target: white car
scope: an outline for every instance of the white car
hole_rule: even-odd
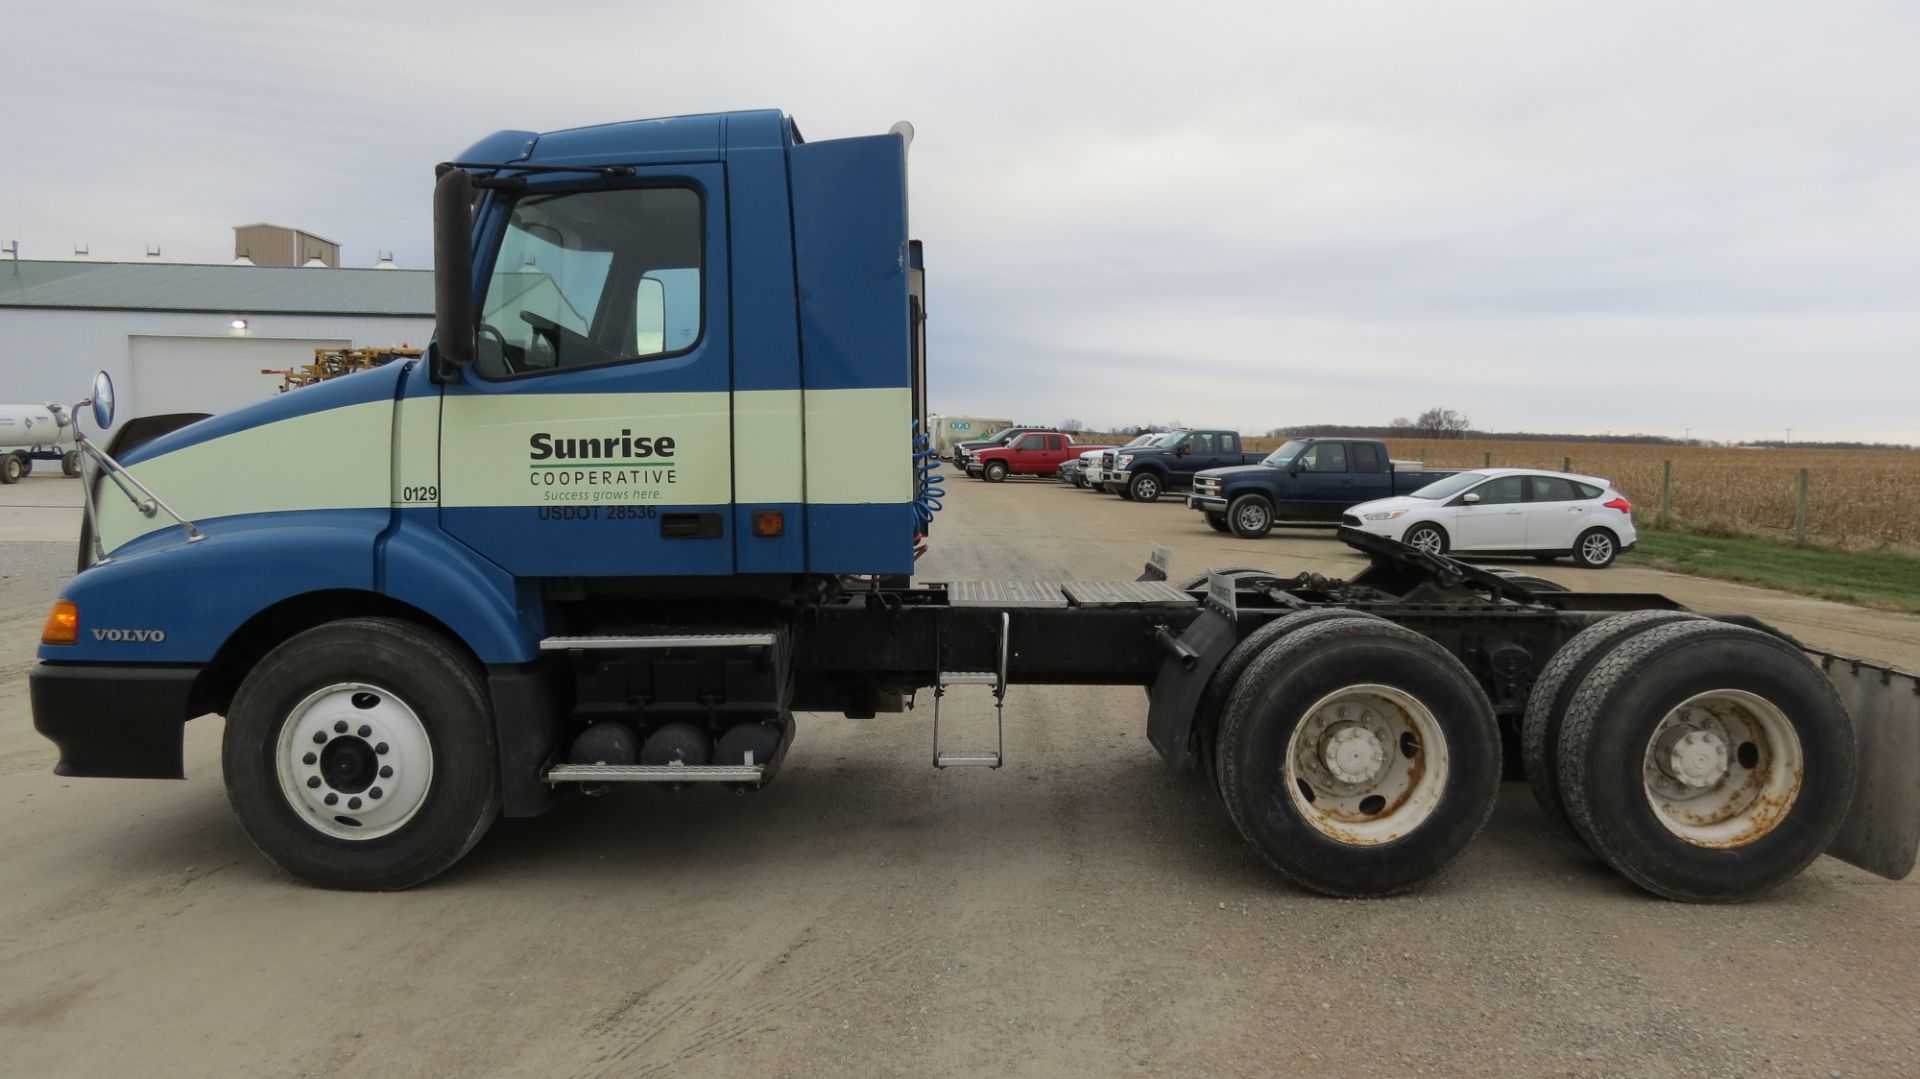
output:
[[[1362,503],[1344,511],[1344,526],[1390,538],[1434,554],[1529,555],[1544,561],[1567,555],[1582,567],[1603,568],[1638,543],[1630,503],[1607,479],[1539,470],[1495,468],[1466,471],[1428,485],[1409,495]]]

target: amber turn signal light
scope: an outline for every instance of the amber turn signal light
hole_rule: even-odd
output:
[[[784,536],[784,513],[780,510],[756,510],[752,516],[752,531],[755,536],[772,538]]]
[[[54,645],[69,645],[77,643],[78,633],[78,610],[75,604],[67,600],[57,600],[53,606],[45,622],[41,639],[43,644]]]

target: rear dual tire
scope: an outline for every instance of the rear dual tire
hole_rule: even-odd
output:
[[[1772,635],[1695,616],[1645,612],[1610,620],[1588,630],[1587,649],[1551,664],[1535,692],[1544,700],[1566,699],[1555,741],[1552,729],[1522,737],[1531,770],[1552,769],[1543,805],[1553,817],[1555,794],[1566,824],[1600,858],[1639,887],[1672,900],[1727,903],[1755,898],[1799,873],[1830,844],[1851,805],[1856,751],[1851,723],[1831,684],[1795,646]],[[1539,727],[1530,700],[1529,727]],[[1539,798],[1542,785],[1529,775]]]
[[[1342,897],[1379,897],[1411,890],[1432,878],[1462,853],[1490,816],[1501,775],[1501,748],[1493,709],[1478,684],[1460,662],[1431,639],[1376,618],[1334,615],[1281,631],[1240,673],[1226,699],[1216,750],[1220,788],[1231,818],[1241,833],[1279,874],[1304,888]]]

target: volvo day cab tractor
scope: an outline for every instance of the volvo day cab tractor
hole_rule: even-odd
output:
[[[800,711],[868,717],[918,704],[932,712],[931,765],[999,767],[1010,691],[1023,684],[1146,686],[1148,743],[1215,788],[1239,831],[1282,877],[1327,894],[1379,897],[1419,886],[1455,860],[1489,817],[1506,743],[1558,830],[1649,891],[1689,901],[1745,899],[1797,873],[1824,850],[1895,879],[1910,872],[1920,835],[1915,681],[1908,675],[1817,655],[1751,619],[1695,613],[1657,595],[1552,592],[1358,531],[1342,533],[1370,562],[1350,580],[1246,570],[1169,583],[1162,551],[1137,581],[917,581],[915,556],[937,538],[937,477],[925,430],[924,259],[907,228],[908,129],[812,143],[780,112],[743,112],[487,137],[441,168],[435,192],[436,338],[426,356],[322,383],[198,422],[135,417],[103,448],[81,434],[89,504],[79,572],[53,604],[30,681],[35,726],[58,746],[61,775],[181,778],[183,724],[223,715],[222,775],[240,822],[268,857],[302,880],[329,887],[393,890],[428,880],[460,859],[500,816],[528,816],[619,782],[758,791],[782,772]],[[996,719],[969,732],[943,700],[981,693]],[[86,402],[98,428],[112,423],[111,385],[103,376]]]

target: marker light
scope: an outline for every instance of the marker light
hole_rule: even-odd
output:
[[[752,531],[755,536],[767,538],[776,538],[784,535],[784,513],[780,510],[755,510],[752,516]]]
[[[244,331],[248,328],[249,324],[247,320],[242,318],[235,318],[230,323],[231,329],[235,331]]]
[[[44,624],[41,642],[47,645],[71,645],[77,643],[78,635],[78,614],[77,607],[73,602],[66,600],[56,600]]]

